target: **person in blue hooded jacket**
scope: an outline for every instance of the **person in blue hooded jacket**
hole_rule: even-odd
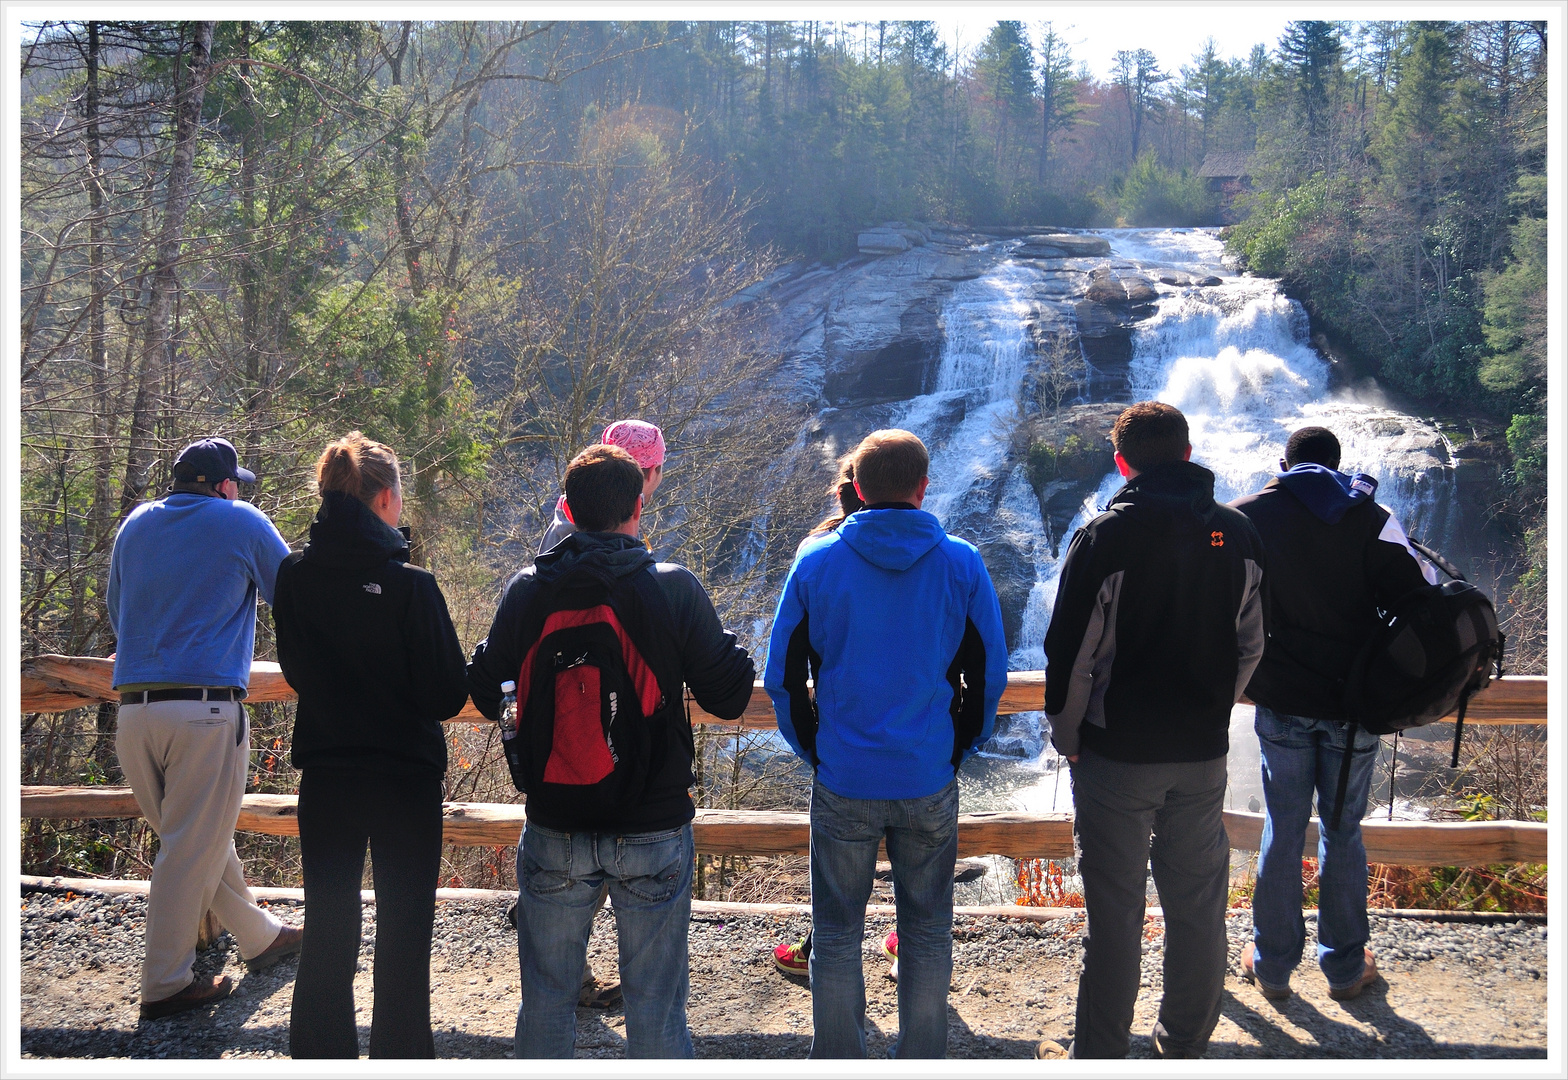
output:
[[[1378,481],[1363,473],[1340,473],[1341,445],[1329,429],[1312,425],[1290,435],[1280,473],[1260,491],[1231,503],[1251,520],[1262,539],[1268,563],[1268,634],[1263,655],[1246,689],[1255,703],[1266,811],[1253,905],[1254,936],[1241,957],[1241,974],[1272,1001],[1290,997],[1290,974],[1302,959],[1305,941],[1300,856],[1316,790],[1321,807],[1335,802],[1350,718],[1342,703],[1345,682],[1360,649],[1380,626],[1378,610],[1388,610],[1407,594],[1436,579],[1436,571],[1420,559],[1393,513],[1373,501]],[[1377,978],[1366,913],[1367,861],[1361,830],[1379,743],[1376,735],[1357,729],[1340,827],[1319,826],[1318,962],[1335,1000],[1354,998]]]
[[[946,1053],[948,987],[951,975],[953,878],[957,849],[957,767],[990,736],[1008,669],[998,598],[976,547],[946,534],[936,516],[920,509],[927,489],[929,458],[922,441],[907,431],[888,429],[867,435],[855,452],[855,488],[866,505],[835,530],[804,546],[786,578],[772,630],[765,680],[784,739],[813,769],[810,868],[814,941],[810,959],[815,1058],[865,1057],[865,992],[860,948],[879,844],[885,840],[894,878],[899,996],[898,1058],[941,1057]]]

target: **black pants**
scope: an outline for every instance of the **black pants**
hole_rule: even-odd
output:
[[[429,1002],[430,956],[442,837],[442,782],[438,776],[391,776],[374,772],[306,767],[302,772],[298,805],[305,897],[305,931],[291,1011],[290,1051],[293,1058],[358,1058],[353,987],[361,935],[361,885],[367,841],[371,850],[376,901],[373,1014],[369,1052],[371,1058],[434,1058]]]

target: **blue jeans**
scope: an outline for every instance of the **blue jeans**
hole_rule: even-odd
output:
[[[1318,962],[1331,988],[1345,988],[1361,977],[1369,932],[1366,911],[1367,865],[1361,827],[1377,755],[1378,737],[1358,728],[1339,830],[1328,829],[1335,804],[1348,727],[1334,721],[1280,714],[1260,704],[1256,711],[1255,729],[1259,737],[1266,811],[1253,904],[1256,976],[1268,988],[1284,988],[1303,955],[1306,934],[1302,908],[1302,853],[1315,791],[1321,818],[1318,847],[1319,875]]]
[[[522,992],[514,1043],[517,1058],[572,1058],[574,1047],[577,1001],[582,984],[588,942],[600,889],[607,884],[617,928],[620,972],[625,1012],[628,1058],[693,1058],[694,1050],[686,1019],[689,973],[687,948],[693,871],[692,826],[644,834],[565,833],[526,823],[518,853],[519,898],[517,922]]]
[[[871,893],[879,844],[885,839],[894,879],[899,961],[899,1034],[896,1058],[942,1058],[947,1053],[947,1000],[952,968],[953,875],[956,861],[958,792],[956,780],[928,797],[897,800],[864,800],[841,797],[815,782],[811,802],[810,868],[813,928],[810,968],[814,1031],[811,1058],[865,1058],[864,1020],[866,1007],[862,951],[866,908]]]

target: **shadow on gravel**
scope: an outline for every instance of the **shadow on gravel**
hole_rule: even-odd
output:
[[[1244,1046],[1233,1043],[1211,1042],[1206,1056],[1210,1058],[1545,1058],[1547,1053],[1540,1047],[1500,1044],[1448,1043],[1436,1042],[1422,1026],[1398,1014],[1386,999],[1387,984],[1381,982],[1354,1000],[1338,1005],[1359,1022],[1377,1031],[1375,1036],[1326,1014],[1299,994],[1271,1006],[1272,1017],[1244,1003],[1227,990],[1223,993],[1222,1014],[1258,1040],[1261,1047]],[[1280,1026],[1280,1019],[1311,1034],[1312,1041],[1299,1040]]]
[[[509,1059],[513,1058],[514,1040],[509,1037],[483,1036],[471,1034],[453,1029],[438,1029],[433,1032],[436,1059]],[[362,1053],[368,1048],[369,1026],[360,1028]]]

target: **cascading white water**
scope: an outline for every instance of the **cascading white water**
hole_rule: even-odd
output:
[[[1135,327],[1130,375],[1133,400],[1159,399],[1179,407],[1190,421],[1194,460],[1216,473],[1216,498],[1225,501],[1258,489],[1275,473],[1291,430],[1316,422],[1337,432],[1343,447],[1342,469],[1368,472],[1381,481],[1377,499],[1392,508],[1410,533],[1442,544],[1452,524],[1454,479],[1446,440],[1429,424],[1380,405],[1330,397],[1328,367],[1311,348],[1307,315],[1270,280],[1235,275],[1226,265],[1216,230],[1107,230],[1113,265],[1135,271],[1168,268],[1221,280],[1219,285],[1162,287],[1154,313]],[[1007,464],[1007,449],[1018,387],[1032,356],[1025,321],[1038,313],[1034,290],[1047,272],[1006,260],[981,277],[956,286],[943,311],[947,338],[933,393],[912,400],[897,423],[923,436],[932,452],[932,489],[925,505],[952,531],[978,543],[1001,537],[1032,559],[1035,574],[1009,660],[1014,671],[1044,667],[1043,645],[1067,544],[1055,549],[1021,466]],[[1034,810],[1057,809],[1067,798],[1034,717],[1014,717],[993,748],[1017,764],[1015,780],[1001,783],[1014,806]],[[1238,708],[1233,719],[1232,806],[1242,810],[1259,786],[1250,708]],[[1123,481],[1112,471],[1068,527],[1068,536],[1103,507]]]
[[[981,277],[957,285],[944,307],[945,341],[932,393],[913,399],[896,423],[924,438],[932,453],[930,472],[932,485],[924,507],[946,523],[978,490],[987,488],[1006,464],[1008,437],[1018,388],[1030,358],[1027,328],[1032,287],[1040,281],[1040,272],[1014,262],[1002,262]]]

